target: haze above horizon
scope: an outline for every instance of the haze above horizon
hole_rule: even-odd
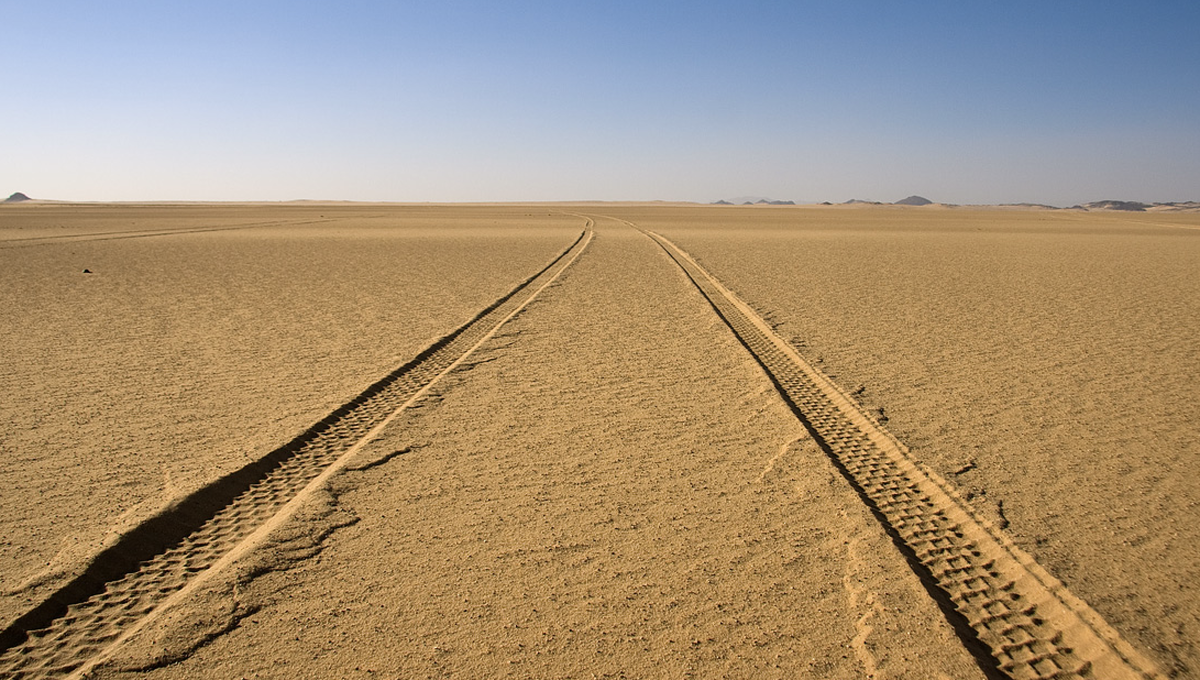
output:
[[[1042,202],[1064,206],[1107,198],[1154,202],[1200,200],[1200,40],[1200,5],[1188,2],[902,3],[871,2],[749,3],[354,2],[337,4],[220,1],[186,6],[145,2],[0,2],[6,29],[0,52],[7,76],[0,121],[5,134],[0,191],[61,200],[276,200],[309,199],[405,201],[668,200],[708,202],[746,194],[801,201],[895,200],[917,193],[948,204]]]

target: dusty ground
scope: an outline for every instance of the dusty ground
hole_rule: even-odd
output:
[[[612,212],[670,237],[778,325],[781,332],[872,408],[883,408],[888,428],[911,447],[914,455],[957,484],[1046,567],[1167,668],[1189,677],[1200,676],[1200,479],[1194,469],[1200,454],[1200,349],[1200,214],[1132,214],[836,207],[783,210],[616,210]]]
[[[1193,381],[1198,371],[1200,220],[1195,214],[1122,215],[1044,211],[875,208],[620,206],[293,206],[4,207],[0,212],[6,386],[0,449],[6,458],[0,576],[11,590],[47,566],[72,565],[110,530],[137,520],[169,498],[283,442],[534,272],[570,243],[584,222],[568,212],[619,216],[668,235],[755,307],[875,413],[910,447],[1138,646],[1180,678],[1200,675],[1197,479],[1190,468],[1200,450],[1200,407]],[[565,276],[426,400],[395,423],[268,545],[133,642],[104,673],[180,677],[634,676],[973,677],[979,670],[874,520],[785,408],[760,370],[658,247],[616,220],[599,219],[596,240]],[[39,591],[36,586],[5,595],[6,619]]]
[[[319,557],[227,587],[197,619],[254,613],[186,660],[138,677],[468,677],[693,676],[858,678],[875,671],[882,677],[971,677],[980,673],[882,531],[784,406],[765,378],[678,270],[649,239],[619,224],[600,223],[596,241],[560,283],[523,315],[424,406],[398,423],[364,455],[364,462],[404,450],[380,465],[347,474],[334,485],[337,512],[358,522],[331,535]],[[122,663],[159,658],[164,640],[150,635]]]
[[[89,206],[21,205],[0,209],[0,376],[5,391],[0,403],[0,489],[0,621],[7,623],[46,590],[36,584],[77,567],[113,530],[138,522],[170,500],[277,447],[450,330],[545,264],[579,233],[578,221],[517,208],[462,208],[449,215],[424,208],[385,209],[369,206]]]

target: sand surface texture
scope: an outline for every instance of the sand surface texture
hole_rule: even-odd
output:
[[[0,213],[0,378],[5,388],[0,410],[1,489],[0,620],[7,624],[95,553],[113,533],[128,529],[177,498],[283,444],[537,270],[579,234],[578,220],[530,215],[527,209],[458,209],[452,215],[420,208],[320,207],[58,206],[6,206]]]
[[[1200,677],[1200,477],[1194,470],[1200,455],[1200,344],[1200,219],[1195,215],[1127,215],[998,211],[813,208],[787,211],[617,210],[612,212],[672,237],[726,284],[773,321],[778,330],[885,422],[917,458],[956,484],[973,505],[991,518],[1042,564],[1168,670],[1182,677]]]
[[[629,205],[425,207],[314,204],[274,206],[25,206],[0,211],[7,339],[4,456],[3,580],[6,623],[0,675],[53,678],[81,668],[99,677],[624,677],[1157,677],[1197,677],[1196,458],[1197,272],[1200,238],[1196,216],[877,208],[731,208]]]
[[[327,502],[356,523],[331,535],[319,557],[236,583],[237,607],[214,608],[209,617],[246,616],[235,628],[185,660],[147,676],[369,677],[374,676],[542,677],[625,676],[857,677],[876,671],[888,677],[971,677],[980,673],[882,531],[783,405],[761,373],[664,254],[645,237],[621,225],[600,223],[595,243],[561,281],[482,350],[474,363],[372,443],[360,466],[387,461],[338,479]],[[148,634],[143,653],[153,655],[170,646]]]

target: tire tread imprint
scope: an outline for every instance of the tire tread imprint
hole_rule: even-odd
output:
[[[944,595],[969,630],[951,620],[968,645],[982,645],[1001,676],[1019,679],[1098,678],[1165,678],[1152,662],[1127,643],[1098,614],[1045,571],[996,527],[975,513],[948,483],[912,459],[904,446],[860,409],[836,384],[800,356],[753,311],[675,244],[662,236],[626,222],[656,242],[683,271],[771,378],[780,392],[905,553],[918,576]]]
[[[210,515],[198,528],[138,563],[135,569],[108,579],[82,598],[64,601],[64,588],[50,598],[61,600],[34,610],[4,631],[5,638],[17,641],[0,652],[0,678],[18,680],[67,676],[86,666],[125,630],[141,620],[172,595],[183,589],[197,574],[211,568],[280,511],[290,501],[351,448],[464,357],[567,268],[590,241],[590,220],[576,241],[542,269],[460,327],[320,421],[275,452],[283,458],[251,482],[245,490]],[[46,610],[56,611],[58,616],[32,615]]]

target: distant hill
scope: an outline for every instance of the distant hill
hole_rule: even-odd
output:
[[[857,199],[851,199],[844,202],[843,205],[883,205],[882,202]]]
[[[896,205],[920,206],[931,205],[933,201],[917,195],[913,195],[895,202]]]
[[[1195,201],[1146,203],[1135,201],[1111,200],[1101,200],[1073,206],[1069,209],[1076,210],[1142,212],[1146,211],[1159,212],[1200,212],[1200,202]]]
[[[1196,212],[1200,211],[1200,201],[1188,201],[1184,202],[1177,202],[1155,203],[1149,210],[1167,212],[1173,211],[1190,212]]]
[[[1054,210],[1061,209],[1056,206],[1042,203],[1033,203],[1025,202],[1023,203],[1011,203],[997,204],[997,207],[1027,208],[1046,209]]]
[[[759,196],[742,196],[728,199],[724,199],[714,202],[715,205],[796,205],[795,201],[789,200],[777,200]]]
[[[20,192],[15,192],[3,201],[6,203],[13,203],[27,201],[31,200],[28,196]]]
[[[1129,211],[1144,211],[1152,206],[1149,204],[1133,201],[1105,200],[1088,203],[1078,207],[1090,210],[1106,210]]]

